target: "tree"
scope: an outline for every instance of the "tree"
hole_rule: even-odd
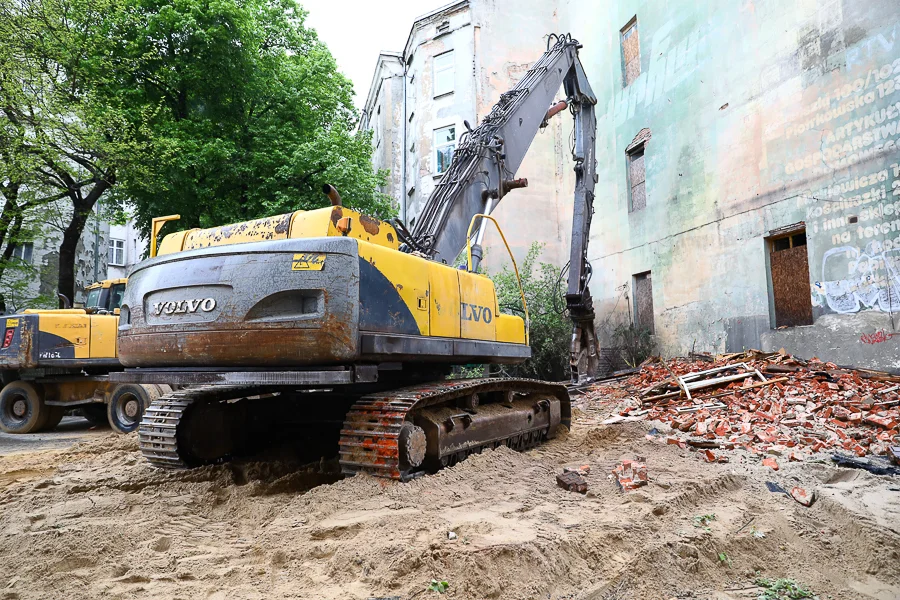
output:
[[[518,268],[529,312],[530,322],[530,343],[532,356],[522,364],[501,367],[504,373],[511,376],[560,381],[570,378],[569,355],[573,325],[567,314],[565,299],[565,283],[560,269],[554,265],[538,261],[543,249],[543,244],[536,242],[531,245],[524,261]],[[499,306],[502,312],[525,316],[518,280],[510,266],[505,265],[500,272],[489,276],[494,281]]]
[[[385,217],[392,211],[387,197],[376,190],[385,181],[385,174],[373,172],[369,136],[353,132],[355,121],[351,82],[339,73],[330,52],[304,24],[305,14],[294,0],[248,0],[237,2],[131,0],[105,20],[106,29],[96,35],[113,41],[109,51],[121,65],[103,92],[107,103],[132,106],[129,116],[141,142],[140,161],[120,173],[121,184],[135,204],[138,217],[145,231],[152,217],[176,212],[182,215],[181,227],[209,226],[327,205],[321,190],[323,182],[335,185],[349,205]]]
[[[73,297],[75,252],[86,223],[100,198],[114,207],[130,201],[145,233],[152,217],[175,212],[182,214],[182,226],[209,226],[324,205],[322,183],[334,183],[351,206],[384,217],[392,211],[387,197],[377,191],[386,174],[373,172],[368,136],[355,132],[351,83],[338,72],[332,55],[304,23],[305,14],[294,0],[7,0],[0,0],[0,132],[16,141],[16,157],[0,156],[7,165],[1,179],[5,204],[0,216],[0,243],[21,212],[50,201],[66,199],[73,209],[60,246],[59,290]],[[27,190],[31,203],[23,206],[17,196]]]
[[[60,200],[68,201],[70,208],[69,220],[60,242],[58,284],[59,292],[72,299],[75,292],[75,264],[77,245],[89,217],[98,201],[116,183],[116,170],[128,164],[135,152],[128,121],[122,117],[121,107],[105,105],[93,93],[98,83],[95,74],[98,70],[97,47],[92,27],[111,6],[100,0],[93,2],[58,0],[0,0],[0,127],[7,150],[2,155],[4,208],[0,216],[0,242],[7,241],[6,256],[12,251],[12,240],[5,240],[1,234],[16,234],[26,212]]]

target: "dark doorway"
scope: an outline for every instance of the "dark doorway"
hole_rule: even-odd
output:
[[[646,272],[634,275],[635,320],[635,323],[638,328],[645,328],[649,330],[651,334],[655,334],[651,272]]]

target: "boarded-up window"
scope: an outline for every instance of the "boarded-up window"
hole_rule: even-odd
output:
[[[630,203],[629,212],[631,212],[643,209],[646,205],[645,167],[644,154],[644,145],[640,144],[628,152],[627,156],[628,168],[628,177],[630,189]]]
[[[654,319],[651,272],[647,272],[634,275],[635,320],[635,323],[638,328],[645,328],[649,330],[652,335],[654,332]]]
[[[623,56],[624,78],[624,86],[627,87],[639,76],[641,71],[639,39],[637,21],[635,16],[621,31],[621,40]]]
[[[809,270],[805,229],[769,239],[770,262],[776,327],[809,325],[813,323]]]

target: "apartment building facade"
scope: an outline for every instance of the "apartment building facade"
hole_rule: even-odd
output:
[[[565,31],[582,42],[581,58],[598,100],[597,184],[589,256],[594,270],[591,285],[603,344],[613,344],[615,326],[633,324],[651,330],[662,353],[672,355],[695,351],[735,351],[751,347],[788,350],[802,356],[817,356],[839,363],[900,370],[900,258],[900,154],[896,149],[900,114],[900,4],[886,0],[821,0],[670,3],[662,0],[622,0],[600,3],[470,0],[449,5],[415,21],[401,58],[405,68],[405,188],[410,220],[415,217],[465,120],[474,125],[540,54],[547,33]],[[566,261],[571,213],[571,125],[563,118],[538,137],[517,176],[529,177],[531,187],[511,193],[495,212],[521,254],[534,239],[549,244],[544,258],[561,265]],[[452,68],[454,89],[448,96],[440,93]]]

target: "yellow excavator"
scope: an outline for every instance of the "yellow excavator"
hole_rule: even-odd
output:
[[[117,329],[120,305],[126,288],[127,279],[113,279],[94,283],[86,288],[87,296],[85,307],[48,310],[26,310],[21,313],[0,317],[5,325],[3,341],[0,347],[0,376],[3,386],[0,390],[0,430],[9,433],[27,433],[53,430],[68,409],[78,409],[87,419],[96,424],[108,422],[116,432],[125,433],[136,430],[144,410],[154,399],[173,390],[167,385],[146,386],[110,383],[108,373],[121,368],[117,355]]]
[[[182,231],[164,236],[157,255],[137,266],[130,276],[119,321],[119,356],[126,370],[110,375],[114,381],[145,384],[172,383],[186,387],[157,399],[149,406],[139,429],[140,450],[151,463],[162,467],[183,468],[229,460],[280,438],[303,441],[317,455],[338,454],[343,471],[407,480],[452,464],[475,452],[504,445],[518,450],[533,447],[571,423],[570,399],[563,384],[521,379],[446,379],[453,365],[476,363],[520,363],[530,356],[527,305],[524,318],[501,313],[492,280],[478,272],[482,241],[493,209],[510,191],[527,185],[527,180],[513,178],[533,139],[550,118],[568,107],[575,119],[575,203],[567,306],[574,323],[571,358],[575,378],[590,376],[598,361],[586,252],[595,181],[595,98],[578,58],[579,43],[566,35],[551,35],[547,51],[474,130],[467,126],[452,161],[411,231],[396,220],[391,224],[345,207],[333,186],[323,186],[333,206],[209,229]],[[465,268],[451,266],[461,251],[468,257]],[[552,103],[561,86],[567,99]]]

